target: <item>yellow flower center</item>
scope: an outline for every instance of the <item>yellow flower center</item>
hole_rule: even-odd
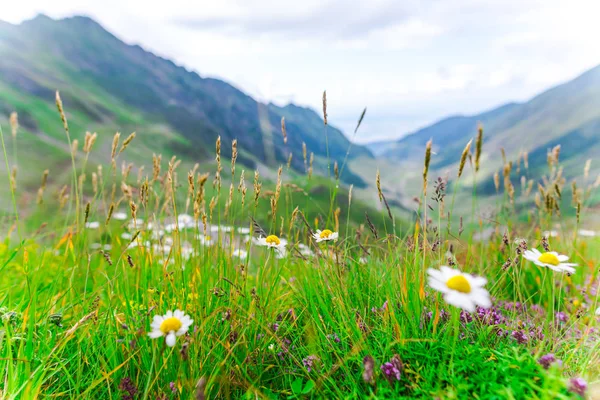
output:
[[[275,235],[268,235],[266,239],[266,243],[272,245],[280,245],[281,242],[279,238]]]
[[[560,262],[557,256],[551,253],[546,252],[541,255],[538,260],[539,261],[543,263],[548,264],[555,266],[559,265],[561,263]]]
[[[171,318],[167,318],[161,323],[160,328],[160,329],[163,333],[167,334],[172,331],[177,331],[182,327],[182,323],[181,322],[178,318],[174,317],[169,317]]]
[[[331,236],[333,232],[330,230],[326,229],[322,231],[321,231],[320,235],[319,235],[321,239],[325,239],[330,237]]]
[[[447,287],[453,290],[463,293],[470,293],[471,291],[471,287],[467,279],[462,275],[456,275],[452,277],[446,282]]]

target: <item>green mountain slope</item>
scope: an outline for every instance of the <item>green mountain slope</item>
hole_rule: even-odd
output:
[[[514,163],[510,178],[522,205],[532,204],[537,187],[536,182],[544,183],[542,177],[548,174],[547,153],[556,146],[560,144],[560,168],[568,186],[563,196],[567,204],[571,198],[571,184],[575,182],[578,188],[589,188],[596,182],[600,174],[600,65],[570,81],[548,90],[524,103],[510,103],[478,115],[466,116],[459,115],[446,118],[397,140],[376,142],[368,145],[376,159],[357,158],[350,163],[354,172],[372,186],[357,193],[364,199],[373,200],[374,180],[378,170],[382,173],[380,183],[385,196],[401,209],[415,210],[418,204],[413,200],[422,194],[423,180],[423,165],[426,143],[431,139],[433,144],[429,173],[430,187],[438,177],[449,180],[448,191],[452,194],[457,188],[456,197],[451,199],[454,205],[454,215],[469,215],[474,182],[477,182],[478,203],[482,210],[491,208],[499,201],[493,177],[495,173],[500,173],[500,185],[503,185],[502,172],[504,163],[502,153],[503,148],[507,160]],[[479,172],[474,180],[474,170],[468,160],[460,183],[455,185],[459,161],[463,150],[468,142],[476,137],[479,122],[484,126],[484,138]],[[598,204],[598,197],[594,195],[585,202],[593,205]],[[591,167],[586,178],[584,171],[588,159]],[[528,153],[528,168],[524,168],[523,156]],[[528,192],[522,182],[532,185],[533,192]],[[470,152],[474,154],[475,144],[474,140]],[[527,210],[525,206],[516,210]],[[501,186],[500,194],[505,195]]]
[[[561,159],[564,164],[567,177],[575,177],[583,174],[583,165],[586,159],[597,158],[600,154],[600,65],[570,81],[548,90],[535,97],[529,101],[521,104],[511,103],[481,114],[470,116],[453,116],[417,131],[397,141],[385,143],[375,143],[371,148],[374,153],[396,163],[407,163],[418,162],[422,159],[426,142],[432,138],[434,155],[431,161],[432,168],[442,172],[456,164],[466,143],[476,135],[478,122],[484,125],[484,154],[482,164],[483,173],[490,175],[501,166],[501,153],[499,149],[504,148],[508,158],[516,160],[520,152],[528,152],[530,169],[534,171],[545,167],[547,150],[558,144],[561,144]],[[599,172],[600,162],[592,163],[593,172]]]
[[[50,143],[57,153],[65,152],[64,146],[53,142],[65,138],[60,125],[56,123],[54,92],[60,90],[74,136],[81,137],[86,130],[97,131],[106,151],[114,131],[137,131],[141,144],[140,155],[156,152],[180,155],[194,162],[213,158],[215,139],[221,135],[223,156],[231,154],[231,140],[237,139],[240,152],[238,160],[252,168],[263,163],[271,167],[286,162],[292,152],[292,168],[304,173],[302,142],[306,143],[309,152],[315,152],[317,168],[326,156],[325,131],[328,137],[330,158],[342,161],[350,143],[340,131],[330,126],[326,129],[320,116],[311,110],[291,105],[284,107],[260,103],[227,83],[216,79],[205,78],[150,53],[138,46],[126,45],[88,17],[76,17],[59,20],[39,16],[18,26],[0,22],[0,120],[6,128],[6,118],[10,112],[17,110],[26,138],[21,139],[30,143],[28,156],[34,157],[43,153]],[[371,157],[370,151],[360,146],[353,146],[351,156]],[[363,183],[347,169],[342,179],[359,186]],[[281,118],[285,116],[287,124],[288,142],[284,143],[281,131]],[[49,157],[48,162],[53,163],[55,158]]]

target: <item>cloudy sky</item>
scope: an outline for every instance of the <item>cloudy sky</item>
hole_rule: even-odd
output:
[[[170,0],[166,3],[144,0],[18,0],[3,5],[0,18],[16,24],[41,12],[55,18],[79,14],[91,16],[127,43],[134,43],[196,71],[201,75],[222,78],[261,100],[281,104],[292,102],[320,109],[322,90],[327,89],[330,121],[350,134],[364,106],[368,107],[367,118],[356,139],[361,142],[400,136],[450,114],[474,114],[509,101],[523,101],[551,86],[563,82],[600,63],[598,50],[600,2],[593,0],[373,0],[362,2],[343,0]]]

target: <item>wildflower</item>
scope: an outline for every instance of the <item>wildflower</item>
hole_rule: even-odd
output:
[[[545,369],[549,369],[552,364],[557,363],[555,364],[560,365],[562,364],[561,360],[557,359],[554,354],[550,353],[549,354],[543,355],[538,361],[539,364]]]
[[[266,237],[262,237],[255,239],[255,243],[261,246],[265,246],[269,248],[273,248],[277,250],[281,253],[285,254],[285,249],[287,242],[285,239],[281,239],[275,235],[269,235]]]
[[[556,312],[555,315],[556,320],[559,322],[566,323],[568,320],[568,316],[566,313],[562,312]]]
[[[246,251],[242,249],[236,249],[232,252],[232,256],[235,257],[242,259],[246,259],[248,254],[247,251]]]
[[[301,255],[305,256],[306,257],[313,257],[314,255],[313,251],[306,245],[302,243],[298,243],[298,249]]]
[[[125,220],[129,217],[128,216],[125,212],[117,212],[113,214],[112,218],[116,220]]]
[[[581,228],[578,232],[578,235],[584,237],[594,237],[596,236],[596,232],[592,230],[582,229]]]
[[[469,313],[464,311],[465,310],[461,310],[460,314],[460,318],[461,322],[466,323],[464,324],[472,322],[473,318],[472,314]]]
[[[505,321],[504,317],[498,310],[494,308],[486,309],[479,307],[478,306],[476,315],[477,319],[484,324],[492,326],[499,325]]]
[[[327,335],[327,339],[334,341],[335,343],[339,343],[342,341],[336,333],[334,333],[332,334]]]
[[[313,235],[314,238],[317,243],[324,241],[337,241],[338,237],[338,232],[333,232],[328,229],[326,229],[322,231],[321,230],[317,230]]]
[[[512,331],[511,336],[520,344],[524,344],[528,342],[529,338],[525,332],[520,330],[518,331]]]
[[[584,397],[587,387],[587,382],[582,378],[571,378],[569,387],[569,391],[570,391]]]
[[[372,356],[369,355],[364,357],[363,362],[363,373],[362,375],[363,379],[366,383],[373,384],[374,382],[373,376],[374,374],[374,364],[375,364],[374,360]]]
[[[197,238],[202,246],[210,247],[214,245],[214,242],[210,236],[205,236],[202,234],[198,234]]]
[[[396,353],[389,362],[384,363],[381,367],[382,372],[388,381],[392,384],[396,381],[400,381],[403,365],[399,357]]]
[[[243,234],[249,234],[250,232],[250,228],[246,227],[238,227],[237,230],[238,233]]]
[[[314,367],[314,363],[317,361],[317,357],[313,355],[310,355],[302,360],[303,365],[306,367],[307,371],[307,372],[311,372],[312,368]]]
[[[600,316],[600,307],[598,307],[595,312],[596,317],[597,316]]]
[[[152,331],[148,333],[148,337],[155,339],[166,335],[166,342],[167,346],[172,347],[175,345],[176,337],[185,334],[193,323],[189,316],[182,311],[176,310],[175,312],[167,311],[166,315],[162,316],[159,315],[155,316],[151,325]]]
[[[178,224],[182,226],[183,227],[193,227],[194,218],[190,215],[186,214],[181,214],[177,216]]]
[[[476,277],[451,268],[446,266],[441,266],[441,270],[428,269],[429,279],[429,286],[438,291],[443,293],[445,301],[450,304],[470,312],[475,312],[475,306],[480,306],[488,309],[491,305],[489,294],[483,287],[488,281],[482,277]]]
[[[134,383],[130,378],[126,377],[121,380],[121,381],[119,385],[119,389],[123,392],[121,398],[125,400],[133,400],[138,392],[138,390]]]
[[[578,265],[574,263],[565,263],[570,258],[565,255],[561,255],[555,252],[549,252],[541,253],[536,249],[531,249],[533,250],[528,250],[523,253],[523,257],[537,265],[542,267],[546,267],[558,272],[566,272],[571,274],[575,272],[574,266]]]
[[[101,224],[97,221],[90,221],[85,223],[85,227],[89,229],[98,229],[100,225]]]
[[[371,312],[374,313],[382,313],[386,311],[388,307],[388,301],[386,300],[382,305],[382,306],[378,308],[379,307],[372,307]]]

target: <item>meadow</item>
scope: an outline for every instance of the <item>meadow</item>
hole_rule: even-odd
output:
[[[409,219],[391,210],[381,189],[379,172],[373,179],[379,202],[367,210],[352,197],[352,188],[340,186],[338,166],[330,166],[328,177],[315,176],[305,151],[306,175],[292,175],[285,163],[268,180],[236,163],[237,143],[215,143],[215,161],[188,167],[177,159],[155,155],[146,166],[122,163],[137,137],[114,135],[108,165],[87,163],[97,137],[88,132],[82,144],[71,140],[67,118],[57,93],[56,124],[63,124],[72,157],[64,163],[72,179],[50,190],[47,172],[40,170],[40,188],[20,188],[17,171],[27,167],[26,149],[18,148],[18,119],[1,134],[13,211],[2,216],[3,241],[0,245],[0,397],[4,399],[63,398],[92,399],[250,399],[305,398],[574,399],[592,395],[600,377],[599,288],[600,239],[582,225],[597,209],[599,182],[588,176],[589,166],[583,159],[581,179],[565,179],[560,166],[560,145],[549,151],[547,172],[520,183],[527,170],[527,154],[498,166],[494,214],[480,212],[477,175],[486,150],[483,130],[466,146],[450,180],[429,175],[431,145],[424,147],[423,184],[415,193],[415,209]],[[471,213],[455,216],[455,198],[466,184],[472,185]],[[221,158],[221,146],[232,146],[230,159]],[[474,182],[462,182],[468,169]],[[382,175],[401,173],[381,170]]]

